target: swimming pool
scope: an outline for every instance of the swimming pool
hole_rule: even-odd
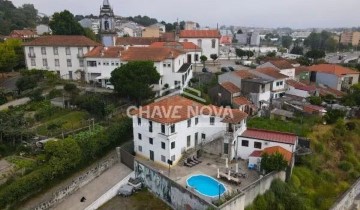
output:
[[[200,175],[195,175],[188,178],[186,182],[188,186],[195,189],[199,194],[210,197],[215,197],[223,195],[226,191],[226,187],[222,183],[211,177],[206,175]]]

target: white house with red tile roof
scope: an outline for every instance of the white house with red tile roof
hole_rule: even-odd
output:
[[[248,159],[251,153],[257,150],[263,150],[270,147],[279,146],[290,152],[294,153],[296,151],[296,147],[298,142],[298,138],[295,134],[282,132],[273,131],[257,129],[247,128],[242,135],[238,137],[237,146],[236,144],[237,152],[237,157],[241,157],[243,159]]]
[[[85,79],[85,75],[84,72],[85,68],[84,55],[96,47],[102,45],[84,36],[52,35],[54,36],[45,36],[39,37],[29,42],[24,43],[25,58],[27,69],[42,69],[56,72],[61,78],[73,80],[81,79]]]
[[[195,44],[191,42],[154,42],[148,47],[164,47],[176,49],[186,52],[186,59],[187,63],[200,63],[200,57],[202,54],[202,49],[198,46]]]
[[[282,97],[285,93],[285,82],[288,78],[289,77],[285,75],[280,73],[277,69],[270,67],[266,67],[262,68],[258,68],[250,72],[262,78],[273,81],[272,82],[271,89],[271,97],[272,99],[276,99]]]
[[[216,30],[181,30],[179,36],[179,41],[182,42],[191,42],[198,46],[202,49],[202,54],[205,55],[209,60],[211,54],[216,54],[219,56],[220,50],[219,46],[220,44],[220,40],[221,36],[220,31]]]
[[[347,90],[353,85],[358,83],[359,81],[359,76],[360,72],[338,65],[332,64],[321,64],[317,65],[314,65],[307,68],[311,71],[310,81],[318,83],[323,84],[340,91]]]
[[[297,81],[289,79],[290,80],[286,80],[286,88],[287,86],[286,94],[292,95],[300,97],[305,98],[312,96],[317,96],[318,94],[316,87],[314,86],[307,85]]]
[[[94,81],[92,82],[97,82],[101,83],[102,87],[106,87],[106,84],[109,80],[111,76],[111,72],[116,68],[120,66],[120,59],[121,53],[125,50],[123,47],[113,46],[109,47],[99,46],[94,48],[89,52],[85,54],[84,58],[85,64],[85,77],[87,82]]]
[[[260,68],[269,67],[277,69],[280,73],[285,75],[290,79],[294,79],[295,77],[295,68],[291,63],[286,60],[271,60],[257,67]]]
[[[268,147],[262,150],[254,150],[249,156],[248,166],[250,167],[251,165],[254,166],[255,164],[256,168],[260,169],[262,156],[264,154],[272,155],[278,153],[282,155],[287,162],[291,167],[294,163],[293,152],[291,152],[287,150],[280,146],[274,146],[272,147]]]
[[[167,86],[172,89],[176,87],[185,88],[193,75],[192,64],[187,62],[186,57],[186,53],[181,50],[163,47],[131,47],[121,53],[120,59],[122,65],[130,61],[153,61],[156,68],[161,77],[158,84],[155,84],[154,89],[161,94],[164,88]]]
[[[235,154],[233,154],[236,137],[242,134],[246,128],[246,122],[247,114],[239,110],[227,108],[222,108],[211,105],[204,105],[180,96],[172,96],[142,107],[132,112],[134,143],[134,147],[136,155],[146,158],[163,165],[167,165],[167,160],[172,160],[175,164],[181,159],[183,154],[187,151],[192,150],[219,138],[224,138],[222,149],[219,153],[225,154],[232,158]]]

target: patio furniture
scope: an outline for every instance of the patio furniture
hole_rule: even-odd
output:
[[[198,163],[191,160],[191,158],[187,158],[187,162],[193,165],[194,166],[198,164]]]
[[[194,156],[193,156],[191,157],[190,158],[191,161],[196,163],[197,164],[201,163],[199,161],[194,159]]]
[[[241,183],[241,181],[237,178],[230,176],[230,181],[229,178],[228,174],[222,173],[224,172],[219,172],[219,174],[220,178],[231,183],[232,184],[236,185],[240,185]]]
[[[194,165],[192,164],[187,162],[187,159],[185,159],[184,162],[184,166],[191,167]]]
[[[196,156],[192,156],[194,157],[192,158],[200,163],[203,161],[199,160]]]

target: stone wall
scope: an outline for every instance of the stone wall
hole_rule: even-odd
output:
[[[347,210],[351,208],[351,207],[354,203],[356,196],[360,194],[360,179],[358,179],[355,184],[340,197],[330,209],[331,210]]]
[[[62,201],[67,197],[73,193],[80,188],[84,186],[90,182],[110,168],[116,163],[120,160],[119,159],[116,153],[113,153],[113,154],[109,156],[104,160],[100,161],[96,166],[87,171],[83,173],[79,176],[72,180],[72,182],[67,185],[68,186],[63,187],[54,193],[53,194],[50,199],[46,200],[31,208],[31,209],[36,210],[43,210],[48,209],[54,206]]]
[[[153,169],[146,165],[135,160],[135,177],[139,177],[143,179],[145,186],[149,188],[150,191],[169,205],[174,209],[190,209],[205,210],[212,206],[213,209],[217,209],[215,206],[201,198],[167,177],[158,172],[157,170]]]

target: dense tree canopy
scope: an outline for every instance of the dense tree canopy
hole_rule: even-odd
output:
[[[282,36],[281,40],[282,44],[283,47],[289,49],[292,44],[293,40],[292,42],[292,37],[290,36]]]
[[[333,34],[327,31],[322,31],[321,33],[317,33],[313,32],[304,40],[304,45],[312,50],[320,50],[332,52],[336,51],[336,50],[338,46],[338,42],[333,38]]]
[[[294,46],[290,52],[292,54],[303,55],[303,47],[298,46]]]
[[[32,28],[36,26],[37,15],[37,11],[32,4],[24,4],[23,6],[16,8],[11,1],[4,0],[0,0],[0,34],[7,35],[13,30],[17,29]]]
[[[316,60],[322,58],[326,57],[325,56],[325,52],[322,50],[312,50],[310,51],[309,51],[306,53],[306,57]]]
[[[267,173],[269,173],[273,171],[280,171],[285,169],[287,165],[287,161],[286,161],[281,153],[276,152],[276,153],[270,155],[266,153],[265,152],[262,156],[261,163],[261,170],[263,170]]]
[[[49,24],[53,34],[56,35],[83,35],[85,34],[84,30],[81,25],[77,22],[73,14],[68,11],[69,10],[65,10],[59,13],[58,12],[54,13],[52,19]]]
[[[139,105],[143,100],[148,99],[154,96],[154,93],[152,89],[152,86],[159,83],[160,75],[154,66],[154,63],[150,61],[134,61],[126,64],[120,67],[115,69],[111,74],[110,80],[113,85],[116,92],[123,96],[129,97],[135,100]]]

